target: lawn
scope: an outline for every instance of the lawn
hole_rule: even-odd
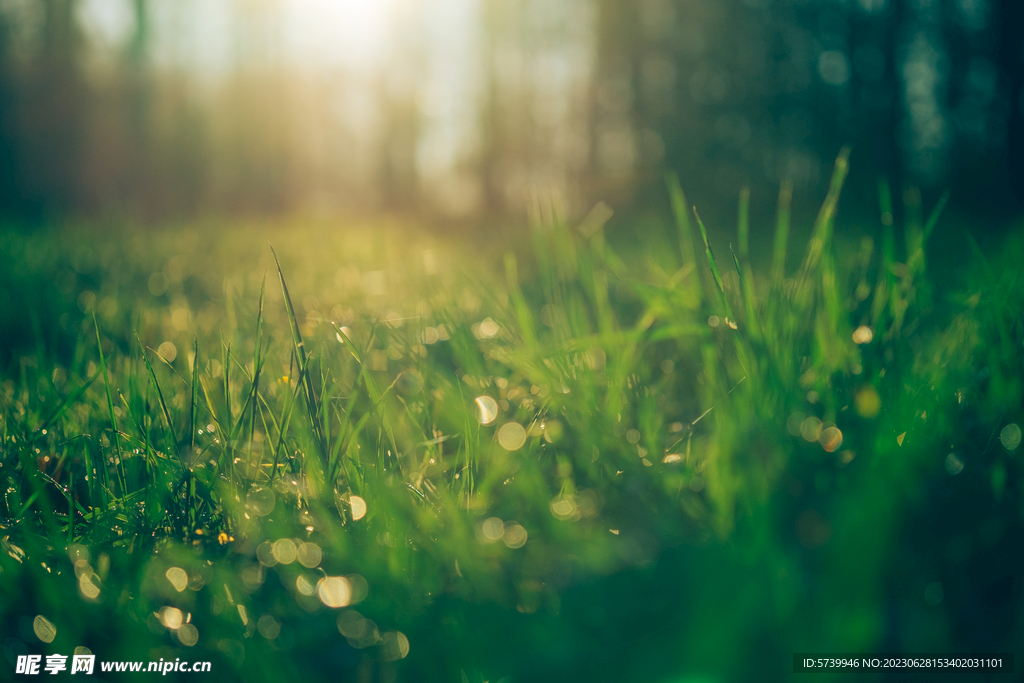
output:
[[[212,674],[225,680],[483,681],[594,680],[681,682],[788,679],[796,652],[1011,652],[1023,639],[1024,482],[1020,460],[1024,233],[1016,229],[998,254],[966,253],[956,274],[929,272],[926,254],[944,218],[909,191],[897,226],[884,184],[879,222],[856,241],[833,233],[847,160],[843,154],[807,244],[792,244],[787,187],[781,191],[770,266],[751,267],[746,195],[741,196],[734,253],[712,253],[703,224],[670,178],[673,227],[629,249],[612,248],[603,205],[572,225],[542,196],[532,206],[529,243],[495,251],[392,225],[340,227],[322,222],[195,224],[149,231],[92,226],[32,233],[0,232],[0,592],[0,628],[6,677],[20,654],[94,653],[98,661],[210,661]]]

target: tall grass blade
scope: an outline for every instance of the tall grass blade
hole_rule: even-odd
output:
[[[300,375],[300,381],[304,384],[304,388],[309,415],[321,458],[326,458],[328,451],[324,439],[321,421],[321,413],[309,368],[309,358],[306,351],[281,265],[274,249],[271,247],[279,275],[288,319]]]
[[[740,258],[746,260],[749,255],[749,219],[750,197],[750,187],[744,187],[741,191],[740,195],[738,213],[738,246]]]
[[[788,243],[788,236],[790,228],[793,185],[791,179],[786,179],[781,183],[778,200],[776,227],[773,249],[772,271],[771,276],[773,285],[781,287],[785,274],[785,265]]]
[[[926,243],[937,224],[950,198],[951,194],[948,189],[943,192],[925,224],[923,232],[923,240]]]
[[[696,257],[687,201],[679,180],[678,176],[674,171],[666,175],[666,183],[668,190],[673,214],[675,218],[683,268],[689,265],[696,266]],[[700,294],[700,285],[699,278],[693,278],[693,287],[697,289],[698,298]]]
[[[156,377],[151,363],[146,353],[146,348],[142,343],[137,331],[134,332],[138,343],[142,351],[142,356],[151,382],[157,391],[158,400],[160,405],[166,428],[176,455],[180,456],[178,448],[178,442],[174,430],[170,415],[162,390]]]
[[[189,463],[194,459],[195,447],[195,440],[197,432],[198,399],[199,381],[199,362],[198,341],[197,336],[194,340],[193,361],[190,404],[190,442]]]
[[[700,230],[704,245],[709,266],[714,280],[724,300],[724,287],[713,252],[708,241],[706,228],[697,211],[696,207],[693,207],[693,212]]]
[[[124,473],[123,462],[123,455],[120,442],[120,433],[118,429],[110,385],[109,377],[106,366],[97,320],[93,311],[93,319],[97,343],[97,347],[100,358],[100,371],[103,376],[108,408],[112,429],[112,437],[117,455],[117,462],[115,467],[122,489],[122,497],[128,494],[127,485]]]

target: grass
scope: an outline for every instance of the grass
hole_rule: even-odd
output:
[[[782,187],[769,276],[756,279],[749,257],[749,193],[740,194],[737,246],[728,265],[715,260],[704,225],[673,177],[667,183],[678,235],[672,249],[649,248],[621,257],[605,241],[606,208],[598,207],[576,230],[541,196],[531,211],[532,254],[509,251],[501,273],[473,251],[399,231],[356,236],[324,228],[186,229],[148,234],[3,235],[0,244],[6,299],[0,313],[8,353],[1,391],[0,620],[6,656],[91,649],[102,660],[206,659],[227,679],[459,680],[740,680],[785,677],[797,651],[1009,651],[1021,637],[1019,559],[1024,493],[1012,426],[1021,422],[1022,290],[1015,271],[975,255],[956,292],[937,302],[924,257],[945,200],[923,221],[919,194],[906,193],[905,245],[898,258],[889,188],[883,184],[880,250],[870,236],[852,249],[833,234],[847,162],[844,152],[800,263],[787,267],[791,186]],[[978,609],[996,620],[990,628],[964,626],[965,615]]]

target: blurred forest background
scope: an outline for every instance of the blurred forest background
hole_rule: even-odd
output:
[[[577,217],[601,198],[617,209],[665,203],[663,174],[676,169],[693,202],[732,211],[739,187],[751,186],[755,205],[771,210],[781,180],[792,179],[798,197],[817,207],[839,146],[854,145],[852,191],[873,212],[875,180],[884,173],[897,187],[954,188],[954,208],[992,218],[1021,210],[1024,193],[1024,4],[1017,0],[243,0],[0,0],[0,216],[31,225],[67,218],[169,220],[205,215],[271,215],[291,213],[392,212],[449,220],[521,214],[525,186],[555,187]]]

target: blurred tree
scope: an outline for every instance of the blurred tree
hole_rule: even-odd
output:
[[[19,89],[17,122],[19,142],[15,147],[17,151],[17,186],[26,211],[36,216],[57,215],[78,208],[81,197],[82,152],[86,129],[89,92],[82,73],[82,59],[85,46],[77,19],[77,2],[73,0],[41,0],[43,13],[39,41],[18,80]]]

